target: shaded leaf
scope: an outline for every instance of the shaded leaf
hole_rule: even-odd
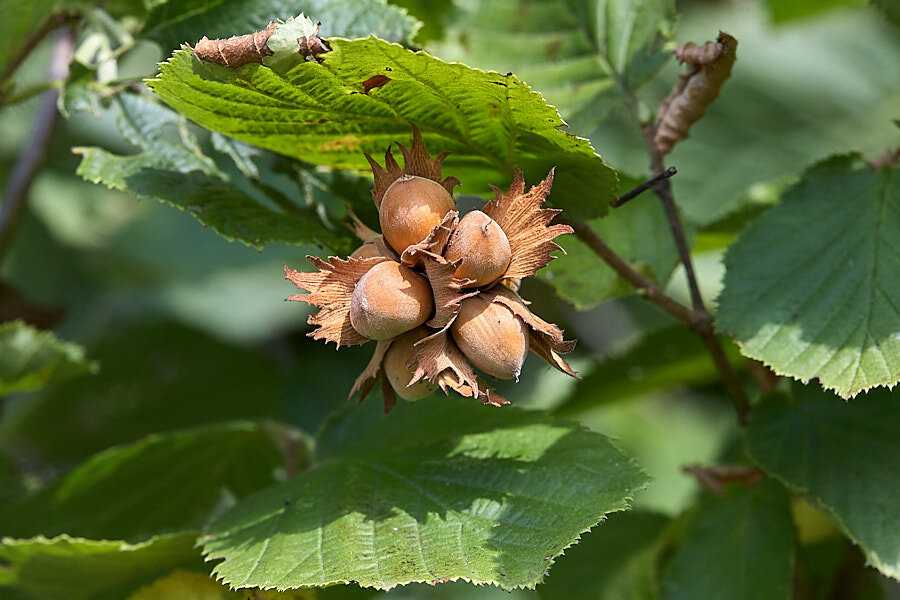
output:
[[[131,445],[114,447],[95,455],[40,493],[24,499],[9,511],[3,527],[5,533],[19,538],[40,534],[51,536],[62,533],[100,539],[134,539],[162,532],[202,528],[222,505],[274,483],[274,471],[283,461],[270,431],[251,423],[230,423],[149,436]],[[166,489],[164,502],[158,494]]]
[[[62,536],[50,539],[44,537],[22,540],[3,538],[0,542],[0,560],[4,565],[0,572],[0,588],[23,593],[25,598],[37,600],[120,600],[133,590],[176,568],[204,569],[203,562],[195,546],[196,534],[180,533],[155,537],[135,545],[120,541],[98,541]]]
[[[175,599],[181,598],[193,600],[248,600],[246,592],[234,591],[216,581],[206,574],[188,571],[178,570],[141,588],[127,598],[130,600],[146,600]],[[252,594],[251,600],[314,600],[316,596],[314,591],[281,592],[256,590]]]
[[[420,127],[430,152],[450,151],[445,170],[461,179],[463,192],[486,193],[488,183],[499,185],[508,180],[516,166],[523,168],[527,181],[539,180],[555,165],[558,173],[551,200],[575,217],[603,215],[615,184],[615,174],[584,140],[565,133],[556,110],[514,76],[478,71],[459,64],[452,64],[373,38],[361,40],[330,39],[333,51],[322,55],[323,63],[307,62],[282,75],[262,65],[247,65],[234,71],[199,61],[187,51],[176,52],[149,84],[163,100],[201,125],[239,140],[320,165],[363,171],[368,167],[363,154],[381,155],[391,143],[408,138],[411,123]],[[391,81],[363,95],[363,82],[382,74]]]
[[[237,240],[258,248],[273,241],[299,244],[313,242],[338,252],[351,250],[349,233],[337,232],[325,226],[313,209],[299,203],[300,195],[284,197],[283,190],[268,191],[239,171],[230,174],[220,168],[213,159],[205,155],[182,117],[163,106],[137,95],[121,94],[116,97],[119,129],[126,138],[141,149],[143,153],[127,156],[118,156],[98,148],[79,148],[75,151],[83,157],[77,172],[83,179],[114,189],[134,193],[140,197],[158,200],[185,211],[229,240]]]
[[[726,273],[717,315],[718,327],[734,336],[743,353],[767,364],[777,373],[805,381],[817,377],[822,385],[847,399],[876,386],[893,386],[900,378],[900,248],[895,240],[900,239],[900,187],[897,169],[871,170],[854,156],[842,156],[818,164],[806,172],[802,181],[786,193],[781,204],[771,209],[747,228],[725,257]]]
[[[94,373],[98,370],[97,363],[86,358],[84,350],[80,346],[59,340],[52,332],[38,330],[19,320],[0,324],[0,397],[17,392],[27,392],[39,390],[47,385],[80,375]]]
[[[201,37],[220,38],[245,34],[265,28],[269,22],[277,19],[286,20],[301,12],[321,23],[321,34],[326,37],[333,36],[351,38],[372,35],[395,42],[410,42],[421,24],[402,9],[389,4],[384,0],[208,0],[199,6],[191,0],[167,0],[155,3],[146,20],[144,35],[160,44],[165,54],[183,44],[195,44]]]
[[[271,416],[281,405],[279,372],[274,363],[257,352],[228,345],[180,325],[153,321],[137,325],[117,327],[89,349],[103,365],[102,376],[76,379],[61,384],[41,395],[32,397],[5,416],[2,443],[26,448],[43,460],[72,463],[112,445],[130,442],[151,433],[189,427],[215,421]]]
[[[604,437],[572,424],[513,409],[488,410],[472,403],[435,399],[399,404],[388,418],[380,413],[378,403],[370,402],[325,426],[318,443],[318,465],[304,475],[248,498],[214,524],[204,548],[209,559],[225,559],[216,568],[217,575],[235,588],[267,584],[279,589],[354,581],[365,587],[389,588],[407,582],[462,579],[476,583],[495,583],[504,589],[535,586],[558,554],[609,512],[626,509],[628,499],[647,481],[640,471]]]
[[[896,466],[900,456],[900,414],[897,410],[897,393],[878,391],[849,403],[812,386],[793,385],[793,401],[772,400],[754,411],[747,437],[748,448],[753,458],[761,467],[799,493],[808,495],[833,515],[838,526],[863,549],[869,562],[889,577],[900,578],[900,542],[894,533],[900,525],[900,514],[895,501],[900,489]]]
[[[541,598],[552,600],[562,598],[578,600],[655,600],[658,596],[658,585],[657,560],[664,541],[663,534],[670,521],[667,517],[654,513],[635,511],[612,515],[600,528],[586,535],[578,545],[566,551],[564,558],[538,590]]]
[[[818,16],[836,9],[857,8],[867,5],[870,0],[766,0],[766,4],[771,20],[777,24],[782,24],[797,20]]]
[[[665,329],[649,334],[623,353],[616,355],[596,364],[592,369],[585,369],[586,373],[556,410],[561,415],[576,414],[609,403],[621,401],[655,392],[681,387],[711,383],[718,379],[719,374],[702,340],[693,332],[681,327]],[[722,343],[731,362],[736,366],[740,365],[741,357],[736,347],[723,338]]]
[[[707,497],[699,506],[687,525],[680,543],[666,568],[662,581],[662,597],[668,600],[711,598],[726,600],[750,599],[785,600],[792,598],[792,579],[794,547],[793,528],[787,494],[776,482],[766,480],[749,487],[735,486],[720,497]]]

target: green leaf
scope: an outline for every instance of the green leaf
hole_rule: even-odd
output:
[[[626,351],[586,369],[586,373],[556,410],[559,415],[573,415],[607,404],[674,388],[701,385],[717,381],[719,374],[702,340],[693,332],[679,325],[673,328],[668,328],[649,334]],[[721,339],[729,360],[738,368],[742,358],[736,347],[727,340]]]
[[[505,589],[535,586],[559,554],[610,512],[623,510],[647,477],[604,437],[571,423],[513,409],[492,410],[472,402],[452,401],[442,398],[400,405],[387,417],[373,401],[326,426],[317,444],[318,464],[308,473],[246,499],[214,524],[204,549],[208,559],[224,559],[216,568],[216,575],[235,588],[264,585],[280,589],[355,581],[365,587],[384,589],[407,583],[462,579],[474,583],[494,583]]]
[[[895,501],[900,493],[900,482],[896,467],[900,458],[900,414],[897,410],[897,392],[876,391],[851,403],[843,402],[834,396],[814,387],[794,384],[792,402],[770,401],[754,411],[751,425],[747,433],[748,448],[753,458],[760,466],[799,493],[808,495],[831,513],[842,530],[863,549],[869,561],[883,573],[896,579],[900,578],[900,539],[894,534],[900,527],[900,512]]]
[[[320,33],[324,37],[364,37],[371,34],[395,42],[410,42],[421,24],[401,8],[389,5],[385,0],[209,0],[199,5],[192,0],[168,0],[159,3],[151,10],[145,25],[144,35],[159,43],[165,53],[184,44],[193,44],[204,36],[214,39],[249,33],[265,28],[269,22],[277,19],[286,20],[300,12],[321,23]]]
[[[674,36],[675,0],[597,0],[592,7],[595,19],[594,31],[598,50],[627,88],[635,89],[655,74],[672,55],[662,51]]]
[[[785,194],[784,200],[750,225],[724,258],[727,269],[717,315],[719,328],[734,335],[743,353],[770,366],[777,373],[806,381],[817,377],[822,385],[847,399],[876,386],[892,386],[900,380],[900,250],[900,179],[897,169],[872,170],[853,155],[826,160],[807,171],[802,181]]]
[[[658,582],[657,563],[659,552],[663,545],[663,533],[670,521],[667,517],[654,513],[636,511],[614,515],[597,530],[585,536],[578,545],[568,550],[560,564],[556,566],[539,590],[540,597],[549,600],[565,598],[572,600],[655,600],[658,596]]]
[[[281,378],[276,364],[256,351],[231,346],[179,325],[151,321],[137,325],[116,327],[90,349],[103,366],[102,376],[70,380],[26,401],[5,415],[2,439],[4,444],[28,448],[28,452],[44,460],[71,464],[110,446],[131,442],[147,434],[185,428],[210,422],[269,417],[281,408]]]
[[[120,541],[98,541],[62,536],[50,539],[44,537],[22,540],[4,538],[0,544],[0,589],[10,588],[36,600],[120,600],[133,590],[176,568],[190,568],[203,569],[203,563],[195,546],[196,534],[180,533],[155,537],[139,544],[130,544]]]
[[[98,364],[86,358],[84,351],[80,346],[59,340],[52,332],[38,330],[20,321],[0,323],[0,397],[13,393],[36,391],[50,384],[84,374],[97,373]]]
[[[647,197],[634,201],[614,210],[604,218],[594,219],[588,223],[599,236],[621,256],[654,280],[664,285],[671,275],[679,261],[677,250],[661,204],[653,198]],[[580,310],[592,308],[611,298],[633,293],[634,288],[622,279],[580,239],[570,235],[557,239],[564,252],[538,273],[539,277],[553,286],[559,296]],[[630,177],[620,181],[619,193],[629,190],[641,181]]]
[[[95,455],[40,493],[24,499],[9,514],[3,529],[9,535],[24,537],[40,534],[51,536],[63,533],[91,538],[134,539],[168,531],[200,529],[225,499],[239,498],[274,483],[274,471],[283,461],[271,431],[252,423],[230,423],[149,436],[133,444],[114,447]],[[166,490],[164,503],[159,497],[160,490]]]
[[[766,4],[771,19],[774,23],[779,24],[821,15],[827,12],[838,9],[855,8],[866,6],[870,0],[766,0]]]
[[[143,587],[128,597],[128,600],[145,600],[176,599],[181,598],[193,600],[247,600],[248,596],[245,592],[233,591],[204,574],[188,571],[179,570],[157,580],[151,584]],[[252,595],[252,600],[313,600],[317,597],[312,591],[283,592],[255,590]]]
[[[452,0],[389,0],[390,4],[404,8],[414,17],[421,21],[421,27],[414,36],[418,44],[441,39],[445,36],[445,25],[454,11],[455,6]],[[382,34],[377,37],[386,38]]]
[[[320,165],[364,171],[369,167],[362,153],[380,156],[394,141],[408,142],[411,123],[421,128],[430,152],[450,151],[444,171],[462,179],[462,193],[486,194],[489,184],[503,184],[517,166],[524,170],[528,182],[537,182],[554,166],[558,168],[552,198],[557,205],[568,210],[573,219],[602,215],[615,188],[616,173],[607,166],[586,140],[567,134],[556,110],[513,75],[500,75],[450,63],[373,38],[358,40],[330,39],[333,50],[321,56],[323,63],[304,62],[282,75],[263,65],[250,65],[234,70],[197,60],[189,50],[177,51],[161,68],[160,75],[147,83],[165,102],[199,124],[239,140]],[[364,94],[362,83],[377,75],[388,77],[387,83]]]
[[[119,129],[129,141],[142,149],[142,153],[129,156],[118,156],[98,148],[79,148],[75,151],[83,157],[76,173],[85,179],[116,190],[132,192],[142,198],[154,199],[185,211],[229,240],[237,240],[258,248],[273,242],[300,244],[313,242],[337,252],[353,250],[349,233],[337,232],[325,226],[313,209],[297,203],[298,197],[284,197],[278,190],[266,190],[239,172],[227,173],[219,168],[213,159],[205,155],[182,117],[161,105],[137,95],[120,93],[116,98]]]
[[[512,70],[556,104],[575,129],[594,128],[615,105],[623,103],[622,86],[637,89],[654,75],[671,55],[662,51],[673,35],[674,3],[670,0],[482,0],[465,4],[468,9],[453,31],[453,43],[442,49],[445,54],[470,64],[503,72]]]
[[[893,0],[871,0],[872,5],[876,6],[894,25],[900,26],[900,4],[899,4]]]
[[[662,582],[662,597],[668,600],[711,598],[723,600],[789,600],[792,596],[792,577],[794,557],[794,538],[788,496],[778,483],[767,480],[748,487],[733,487],[720,497],[708,497],[701,503],[684,531],[684,536],[666,568]]]
[[[0,71],[6,68],[12,57],[20,50],[30,34],[39,28],[58,5],[65,4],[57,0],[35,0],[23,3],[19,0],[0,0],[0,14],[4,15],[0,22]]]

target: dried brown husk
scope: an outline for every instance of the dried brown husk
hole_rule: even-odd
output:
[[[415,370],[410,385],[426,379],[438,386],[445,394],[452,390],[465,397],[478,398],[482,403],[497,406],[509,404],[508,400],[481,384],[475,372],[445,329],[416,342],[412,366]]]
[[[452,232],[459,222],[458,212],[451,210],[422,242],[407,248],[402,255],[401,262],[411,267],[420,266],[424,268],[434,295],[435,315],[426,323],[428,327],[439,330],[447,327],[459,312],[460,303],[466,298],[478,293],[478,290],[467,292],[462,291],[473,283],[471,280],[455,278],[454,273],[459,265],[459,261],[451,263],[442,256]]]
[[[308,255],[309,262],[318,269],[311,272],[298,271],[284,266],[284,277],[300,289],[307,290],[308,294],[289,295],[288,300],[308,303],[319,308],[317,312],[309,316],[307,322],[315,327],[308,335],[313,338],[335,343],[337,347],[360,345],[370,341],[354,330],[350,322],[350,307],[353,290],[360,278],[374,266],[389,259],[381,257],[343,259],[336,257],[325,259]]]
[[[704,115],[707,109],[718,96],[722,87],[730,76],[736,57],[737,39],[721,31],[716,42],[711,41],[701,46],[691,43],[687,43],[676,50],[676,57],[680,62],[689,66],[690,70],[680,76],[672,92],[661,105],[657,121],[654,142],[660,153],[665,155],[680,141],[688,137],[689,128]]]
[[[550,171],[545,179],[526,192],[524,178],[522,172],[517,170],[508,191],[504,192],[495,188],[495,198],[484,206],[483,211],[497,223],[508,237],[511,251],[511,260],[503,279],[519,279],[531,276],[553,259],[552,252],[562,249],[554,240],[560,235],[573,233],[573,229],[567,224],[550,224],[562,210],[541,208],[552,188],[554,170]]]
[[[419,129],[414,126],[413,131],[412,145],[408,150],[403,144],[397,144],[404,158],[404,165],[401,169],[389,147],[385,154],[385,167],[380,166],[367,152],[365,155],[371,167],[374,178],[374,183],[372,194],[376,207],[380,207],[381,201],[390,185],[404,175],[416,176],[430,179],[442,185],[452,197],[453,189],[460,183],[456,177],[442,177],[442,165],[448,153],[443,152],[432,158],[426,148]]]
[[[351,398],[359,392],[360,402],[364,400],[371,391],[378,378],[381,374],[384,357],[390,347],[393,339],[377,342],[374,352],[369,362],[365,368],[356,379],[347,398]]]

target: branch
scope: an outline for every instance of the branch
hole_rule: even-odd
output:
[[[12,56],[0,75],[0,90],[2,90],[7,81],[11,78],[20,66],[43,39],[51,32],[59,27],[68,23],[78,18],[77,13],[66,11],[52,14],[44,21],[40,27],[29,35],[23,44],[16,53]]]
[[[748,486],[755,485],[765,476],[759,468],[740,465],[725,465],[705,466],[693,464],[681,467],[683,472],[694,477],[703,488],[717,495],[722,495],[727,484],[738,484]]]
[[[57,101],[60,93],[59,89],[52,89],[44,93],[34,123],[29,144],[21,154],[10,176],[0,207],[0,257],[7,248],[12,238],[17,220],[21,211],[26,204],[30,188],[46,156],[50,141],[58,119]],[[74,50],[74,31],[65,25],[58,33],[54,45],[49,72],[51,80],[65,79]]]
[[[572,227],[576,236],[587,245],[605,262],[624,279],[630,283],[640,294],[689,327],[694,328],[697,324],[697,315],[689,308],[683,305],[664,293],[655,283],[635,269],[630,265],[600,238],[590,226],[584,223],[559,218],[559,223],[566,223]]]

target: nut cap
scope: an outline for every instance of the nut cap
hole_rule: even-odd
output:
[[[357,332],[367,338],[375,340],[385,340],[395,337],[413,329],[424,323],[433,312],[433,298],[431,289],[426,280],[407,267],[393,261],[385,261],[374,266],[359,280],[352,294],[350,309],[350,323]]]

